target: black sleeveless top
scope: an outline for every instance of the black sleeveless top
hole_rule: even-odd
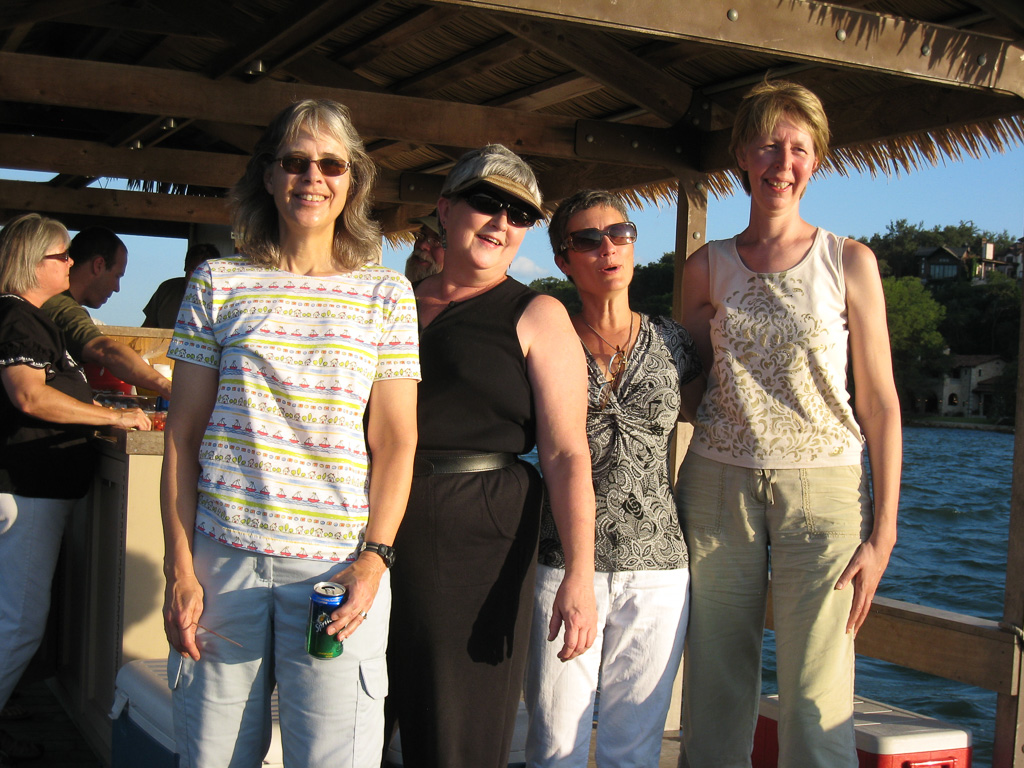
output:
[[[85,425],[52,423],[28,416],[14,405],[4,388],[0,386],[0,492],[36,498],[74,499],[84,495],[93,476],[95,457],[89,438],[96,428]],[[18,296],[4,294],[0,296],[0,368],[16,365],[27,365],[45,371],[46,385],[86,403],[92,402],[92,391],[81,368],[67,351],[63,333],[43,311]]]
[[[466,450],[523,454],[532,450],[535,444],[535,419],[533,398],[524,357],[516,331],[516,325],[530,301],[538,294],[511,277],[488,291],[463,302],[452,302],[420,334],[421,381],[418,386],[418,448],[424,450]]]

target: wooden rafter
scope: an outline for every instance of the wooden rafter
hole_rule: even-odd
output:
[[[679,0],[669,3],[572,3],[553,5],[547,0],[435,0],[480,9],[509,12],[671,38],[694,40],[712,45],[730,47],[881,72],[895,72],[910,78],[975,88],[990,88],[1024,98],[1024,48],[1002,39],[861,10],[798,0],[768,4],[760,0],[730,0],[729,4],[699,0]]]
[[[679,121],[687,112],[693,91],[683,83],[637,57],[602,31],[576,28],[571,29],[555,24],[546,24],[524,17],[497,15],[497,20],[510,32],[570,64],[574,68],[604,85],[607,89],[661,117],[670,125]]]

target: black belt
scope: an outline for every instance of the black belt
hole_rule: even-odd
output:
[[[418,476],[489,471],[506,467],[515,463],[518,459],[517,454],[500,452],[492,453],[479,453],[459,454],[439,452],[417,452],[415,456],[413,475]]]

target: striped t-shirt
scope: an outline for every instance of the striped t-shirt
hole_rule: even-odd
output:
[[[224,544],[272,555],[333,561],[352,560],[368,514],[369,461],[362,423],[372,384],[379,379],[419,378],[418,337],[415,299],[407,279],[381,266],[367,266],[343,275],[308,277],[254,265],[242,256],[208,261],[193,273],[177,319],[168,355],[177,360],[219,369],[217,399],[202,442],[196,530]]]

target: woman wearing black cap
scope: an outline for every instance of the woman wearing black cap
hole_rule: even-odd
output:
[[[584,652],[593,643],[596,621],[593,585],[594,498],[586,433],[586,363],[566,311],[557,300],[537,294],[506,275],[527,230],[542,217],[540,192],[532,171],[518,156],[498,144],[464,154],[447,177],[437,206],[446,246],[444,271],[418,284],[422,376],[418,410],[419,441],[410,504],[398,536],[389,660],[405,765],[482,768],[507,765],[528,646],[542,485],[538,471],[517,457],[537,447],[555,518],[566,547],[567,572],[551,609],[550,636],[555,637],[564,622],[566,630],[560,658],[568,660]]]

